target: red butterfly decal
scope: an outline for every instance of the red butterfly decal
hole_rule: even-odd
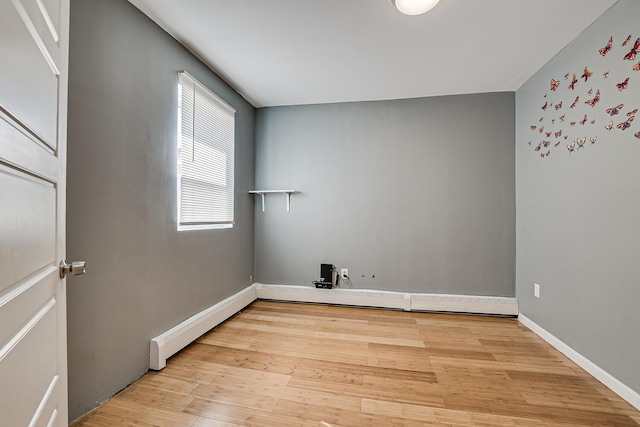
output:
[[[544,102],[546,103],[540,108],[544,111],[546,111],[546,110],[548,106],[548,102]]]
[[[624,56],[624,60],[633,60],[635,59],[637,54],[640,49],[640,36],[635,42],[629,53],[628,53]]]
[[[623,82],[616,84],[617,87],[619,91],[623,91],[623,90],[627,89],[628,84],[629,80],[629,77],[627,77]]]
[[[551,133],[553,132],[545,132],[545,134],[547,137],[551,137]]]
[[[543,139],[542,143],[545,148],[549,146],[551,142],[549,141],[544,141]]]
[[[624,106],[624,104],[619,104],[618,106],[607,109],[606,112],[611,116],[617,115]]]
[[[600,49],[599,48],[599,53],[604,57],[610,51],[612,47],[613,38],[611,36],[606,46]]]
[[[575,85],[578,81],[576,74],[573,74],[572,82],[568,85],[568,87],[570,90],[574,90]]]
[[[575,100],[570,107],[570,108],[574,108],[577,104],[579,101],[580,97],[578,95]]]
[[[640,71],[640,62],[639,62],[631,68],[634,70],[635,71]]]
[[[599,89],[597,89],[595,97],[591,100],[590,100],[585,101],[585,104],[587,104],[591,106],[592,107],[594,107],[596,103],[598,103],[600,99],[600,93]]]
[[[631,39],[632,35],[633,34],[629,34],[625,41],[623,42],[621,46],[623,47],[627,45]]]
[[[638,111],[637,107],[635,110],[634,108],[634,110],[627,113],[627,116],[634,116]]]
[[[586,67],[585,65],[581,78],[584,78],[585,82],[589,79],[588,78],[592,76],[593,72],[588,71],[587,65]]]
[[[563,103],[561,100],[561,102],[555,105],[555,107],[556,111],[560,109],[561,107],[562,109],[562,105]]]
[[[551,91],[556,91],[559,86],[560,82],[553,79],[551,79],[550,83],[550,87]]]
[[[635,132],[634,136],[639,139],[640,139],[640,131],[636,133]]]
[[[635,116],[631,116],[628,120],[617,125],[617,128],[623,130],[623,131],[630,127],[631,126],[631,122],[633,122],[635,118]]]
[[[555,132],[555,137],[558,138],[562,135],[562,130]]]
[[[586,125],[584,124],[586,123],[588,119],[587,120],[587,115],[585,114],[583,119],[579,122],[581,126],[582,125]]]
[[[611,130],[613,127],[613,121],[609,121],[611,122],[607,125],[605,127],[606,130],[611,131]]]
[[[554,147],[558,147],[560,145],[561,141],[558,141],[555,145],[554,143]]]

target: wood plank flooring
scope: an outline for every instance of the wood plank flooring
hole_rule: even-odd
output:
[[[511,427],[640,426],[640,413],[514,319],[395,311],[258,301],[170,359],[166,368],[159,372],[151,372],[97,409],[75,422],[71,426],[308,426],[333,427],[372,426]]]

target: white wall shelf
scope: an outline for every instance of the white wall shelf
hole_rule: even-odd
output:
[[[299,191],[293,190],[250,190],[249,193],[252,194],[257,194],[261,196],[262,206],[262,212],[265,212],[265,195],[272,193],[282,193],[286,195],[286,211],[289,212],[290,210],[290,196],[295,193],[299,193]]]

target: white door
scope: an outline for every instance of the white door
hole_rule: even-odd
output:
[[[66,304],[65,281],[59,278],[58,263],[65,255],[65,192],[69,0],[0,0],[0,425],[13,427],[30,426],[64,426],[68,425],[66,350]]]

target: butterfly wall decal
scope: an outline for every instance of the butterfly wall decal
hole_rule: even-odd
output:
[[[586,125],[584,124],[586,123],[588,119],[587,120],[587,115],[585,114],[583,119],[579,122],[581,126],[582,125]]]
[[[574,152],[576,144],[575,140],[574,142],[573,142],[567,146],[567,148],[569,152],[569,153]]]
[[[540,108],[544,111],[546,111],[546,110],[548,107],[548,102],[544,102],[546,103]]]
[[[609,131],[611,131],[613,127],[613,121],[610,121],[608,125],[605,126],[605,129]]]
[[[606,79],[609,77],[609,71],[607,71],[603,73],[603,78]]]
[[[588,71],[588,67],[586,66],[585,65],[583,72],[583,73],[581,76],[581,78],[584,78],[584,81],[587,82],[587,81],[593,74],[593,72]]]
[[[592,87],[587,93],[589,96],[592,95],[593,92]]]
[[[552,124],[555,124],[555,119],[552,119],[551,123],[552,121]]]
[[[549,141],[544,141],[543,139],[542,143],[543,147],[550,147],[548,146],[552,143]]]
[[[623,82],[616,84],[617,87],[619,91],[623,91],[623,90],[627,89],[629,80],[629,77],[627,77]]]
[[[585,101],[585,104],[589,105],[592,107],[593,107],[599,102],[600,98],[600,93],[599,88],[596,92],[595,96],[593,99]]]
[[[618,106],[610,108],[609,108],[605,111],[611,116],[617,115],[624,106],[624,104],[619,104]]]
[[[586,137],[582,138],[577,140],[578,149],[584,148],[584,144],[586,143]]]
[[[629,34],[628,36],[622,44],[621,46],[623,47],[627,45],[631,39],[632,35],[633,34]]]
[[[561,102],[556,104],[555,107],[556,111],[560,109],[561,108],[562,108],[563,103],[561,100]]]
[[[640,62],[637,63],[637,64],[632,67],[632,70],[636,71],[640,71]]]
[[[590,122],[592,125],[596,123],[596,119],[592,119]]]
[[[571,82],[568,86],[568,89],[573,90],[574,90],[575,86],[575,85],[578,81],[578,80],[575,73],[574,75],[573,73],[573,77]]]
[[[563,114],[563,115],[559,117],[559,119],[561,123],[565,121],[565,114]]]
[[[637,107],[636,109],[633,110],[627,113],[627,116],[634,116],[638,111]]]
[[[571,122],[570,123],[571,128],[572,127],[576,125],[576,123],[577,122],[573,121]]]
[[[611,36],[606,46],[600,49],[599,48],[599,53],[604,57],[610,51],[612,47],[613,37]]]
[[[535,151],[537,152],[540,151],[540,150],[542,146],[541,142],[540,144],[538,144],[534,150]]]
[[[558,138],[562,135],[562,129],[559,131],[555,132],[555,137]]]
[[[531,141],[530,142],[529,140],[528,145],[531,146]]]
[[[539,128],[538,127],[538,131],[541,133],[544,132],[544,126],[543,126]]]
[[[546,137],[550,138],[551,137],[551,133],[553,132],[545,132]]]
[[[550,87],[551,91],[556,91],[558,89],[560,82],[553,79],[551,79],[550,83]]]
[[[578,95],[575,100],[571,105],[570,108],[575,108],[579,101],[580,97]]]
[[[621,123],[616,126],[617,128],[623,130],[623,131],[630,127],[635,118],[635,116],[630,116],[626,121]]]
[[[535,131],[537,128],[537,126],[535,125],[531,125],[530,127],[532,131]]]
[[[539,121],[540,122],[542,122],[544,120],[544,116],[540,118]]]
[[[634,136],[639,139],[640,139],[640,131],[636,133],[635,132]]]
[[[568,73],[564,75],[564,80],[568,80],[569,76],[569,73]]]
[[[593,137],[590,137],[590,140],[591,144],[595,144],[595,143],[597,140],[597,136]]]
[[[634,45],[629,52],[625,55],[623,59],[626,60],[633,60],[635,59],[637,54],[640,49],[640,37],[635,41]]]
[[[554,143],[554,147],[558,147],[561,143],[561,141],[558,141],[555,145]]]

